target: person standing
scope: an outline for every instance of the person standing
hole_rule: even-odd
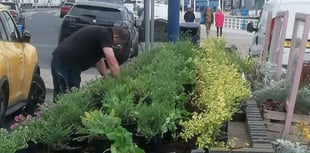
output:
[[[224,15],[221,10],[222,9],[218,8],[216,13],[215,14],[215,24],[217,31],[217,37],[222,37],[222,32],[224,21]]]
[[[205,19],[206,34],[208,37],[209,35],[210,29],[214,19],[213,14],[213,13],[210,7],[208,6],[205,11],[204,15]]]
[[[86,70],[95,65],[100,74],[105,78],[109,77],[107,67],[105,63],[107,63],[111,72],[112,77],[120,77],[120,67],[116,58],[113,51],[113,46],[124,45],[129,39],[129,32],[125,28],[117,27],[109,28],[98,26],[88,26],[80,29],[65,39],[52,53],[51,72],[53,80],[54,90],[54,103],[58,94],[69,92],[73,87],[79,88],[81,80],[81,72]]]
[[[184,18],[185,22],[194,22],[195,20],[195,13],[194,15],[193,11],[191,7],[188,7],[187,11],[184,15]]]

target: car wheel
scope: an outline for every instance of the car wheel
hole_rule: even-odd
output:
[[[137,57],[139,53],[139,48],[138,43],[134,43],[133,48],[133,52],[130,56],[130,58]]]
[[[37,109],[38,108],[38,104],[40,104],[44,103],[46,94],[46,90],[44,81],[43,80],[40,75],[36,74],[34,74],[32,82],[31,81],[31,86],[28,98],[28,102],[26,106],[24,107],[23,111],[25,114],[29,114],[33,115]]]
[[[4,126],[5,118],[6,104],[7,104],[6,100],[6,96],[3,90],[0,88],[0,127],[3,127]]]

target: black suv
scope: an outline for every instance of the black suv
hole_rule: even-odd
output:
[[[130,57],[134,57],[138,55],[138,43],[139,37],[138,28],[135,23],[136,23],[133,15],[123,4],[104,1],[103,0],[95,1],[90,0],[86,1],[76,2],[71,9],[71,10],[63,19],[62,24],[60,30],[58,43],[60,43],[67,37],[79,29],[86,26],[92,25],[96,25],[108,27],[113,27],[117,26],[129,28],[128,29],[130,33],[130,38],[127,45],[124,48],[128,54],[128,58],[125,59],[126,61]],[[116,53],[116,57],[121,65],[124,61],[123,56],[121,60]]]

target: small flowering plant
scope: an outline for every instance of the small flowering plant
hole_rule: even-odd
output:
[[[1,128],[0,131],[0,152],[3,153],[13,153],[17,150],[27,147],[27,144],[29,132],[27,127],[23,128],[24,127],[16,127],[14,130],[10,131],[6,130],[8,129]]]
[[[28,114],[28,115],[19,114],[14,117],[14,121],[16,121],[10,125],[10,129],[13,130],[14,130],[21,127],[22,128],[27,127],[30,134],[29,135],[29,136],[32,141],[34,141],[39,137],[38,133],[35,127],[37,121],[38,123],[41,119],[41,113],[40,109],[38,109],[35,113],[34,111],[34,116]],[[38,106],[40,107],[38,108],[44,109],[42,108],[47,107],[48,107],[48,104],[44,103]]]
[[[44,103],[40,105],[38,111],[34,113],[34,116],[29,115],[25,116],[21,114],[16,116],[15,119],[15,123],[14,123],[10,126],[12,130],[13,129],[20,127],[27,127],[29,130],[29,140],[42,143],[47,150],[56,150],[69,148],[69,143],[70,137],[74,131],[72,125],[63,125],[65,124],[62,124],[66,122],[66,118],[58,116],[59,112],[56,112],[56,105],[53,103]]]
[[[15,116],[14,119],[15,122],[10,125],[10,129],[16,129],[18,125],[19,126],[23,124],[25,124],[25,125],[29,123],[31,121],[32,117],[31,115],[27,115],[26,118],[23,114],[19,114]]]
[[[308,141],[307,146],[308,151],[310,147],[310,132],[309,128],[307,124],[304,123],[306,122],[300,122],[298,123],[297,124],[297,125],[299,129],[304,137],[304,138]]]

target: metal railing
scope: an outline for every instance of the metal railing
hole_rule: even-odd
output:
[[[233,29],[247,30],[246,29],[246,25],[251,22],[253,22],[253,25],[257,25],[258,21],[257,19],[251,19],[243,18],[229,17],[225,17],[224,22],[224,28]]]

